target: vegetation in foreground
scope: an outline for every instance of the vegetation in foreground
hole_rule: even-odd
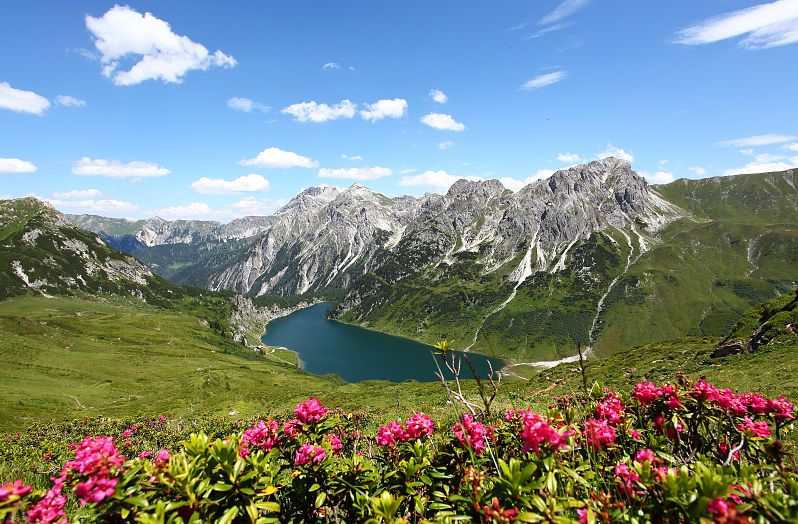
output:
[[[466,410],[451,424],[434,420],[422,412],[381,426],[375,434],[365,434],[359,414],[329,411],[315,398],[299,404],[290,420],[265,419],[220,438],[195,433],[178,446],[162,447],[170,424],[164,417],[133,424],[115,435],[95,433],[109,428],[86,427],[87,436],[69,441],[69,453],[56,459],[51,482],[43,490],[18,481],[0,486],[0,517],[12,522],[237,522],[497,522],[782,522],[798,520],[798,475],[779,438],[793,427],[794,406],[786,399],[719,389],[702,379],[692,383],[683,377],[671,384],[637,383],[628,396],[595,386],[589,394],[558,398],[539,414],[527,409],[510,409],[499,417]]]

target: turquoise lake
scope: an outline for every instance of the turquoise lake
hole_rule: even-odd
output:
[[[435,374],[437,369],[432,356],[433,347],[405,338],[390,335],[326,319],[325,312],[331,307],[332,303],[321,303],[270,322],[267,327],[267,333],[262,339],[265,344],[285,347],[297,352],[302,363],[302,368],[311,374],[335,374],[349,382],[357,382],[367,380],[385,380],[395,382],[413,380],[425,382],[438,380]],[[494,370],[498,371],[504,365],[500,359],[469,353],[469,357],[480,375],[485,378],[489,372],[488,361],[492,363]],[[473,378],[464,361],[461,373],[461,378]]]

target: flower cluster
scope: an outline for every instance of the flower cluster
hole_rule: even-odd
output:
[[[505,419],[507,422],[518,418],[521,428],[520,437],[523,442],[522,452],[527,452],[531,450],[536,454],[539,454],[543,445],[548,444],[550,449],[554,451],[568,447],[568,438],[574,433],[570,430],[554,427],[546,417],[534,413],[530,410],[518,410],[505,412]]]
[[[398,421],[393,421],[380,427],[377,434],[376,439],[377,444],[381,446],[392,447],[401,442],[407,442],[416,440],[433,435],[434,431],[434,421],[428,416],[422,413],[416,413],[409,418],[404,426]]]
[[[251,451],[249,446],[253,446],[265,452],[270,451],[277,443],[279,428],[277,421],[271,420],[266,421],[260,420],[251,428],[246,430],[242,435],[239,450],[239,455],[243,457],[247,456]]]
[[[476,421],[469,413],[465,413],[462,417],[462,421],[457,423],[454,429],[454,434],[461,446],[471,449],[477,456],[485,451],[487,443],[491,438],[489,428],[480,422]]]
[[[315,398],[310,398],[309,400],[302,403],[297,406],[294,411],[298,420],[302,423],[306,423],[317,422],[323,419],[327,414],[327,409]]]
[[[305,443],[296,450],[294,465],[317,464],[323,461],[327,456],[325,449],[323,447],[309,443]]]
[[[611,445],[616,441],[617,435],[615,428],[609,424],[607,420],[601,419],[587,419],[585,423],[584,435],[593,450],[598,451],[603,449]]]

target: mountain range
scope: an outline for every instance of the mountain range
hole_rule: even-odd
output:
[[[497,180],[456,182],[445,195],[386,197],[357,184],[345,189],[321,185],[304,190],[272,216],[243,218],[226,224],[205,221],[123,220],[84,215],[66,215],[71,224],[96,232],[109,245],[129,252],[158,274],[174,282],[250,295],[316,295],[333,292],[340,298],[329,315],[342,320],[428,342],[449,338],[460,348],[501,355],[520,365],[542,366],[573,357],[577,345],[604,354],[622,347],[691,335],[725,334],[746,308],[793,288],[798,280],[798,171],[676,181],[667,185],[651,186],[623,160],[607,158],[562,170],[512,193]]]

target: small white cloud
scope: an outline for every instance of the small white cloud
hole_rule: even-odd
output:
[[[270,186],[269,180],[258,174],[249,174],[232,180],[214,179],[203,177],[195,181],[191,185],[192,189],[200,193],[207,194],[235,194],[267,191]]]
[[[101,196],[101,192],[96,189],[89,189],[85,190],[72,190],[64,192],[57,192],[53,194],[54,198],[59,199],[71,200],[80,199],[90,199],[96,197]]]
[[[408,103],[405,99],[398,98],[394,99],[382,99],[372,104],[366,104],[366,109],[359,111],[362,119],[374,122],[386,118],[399,118],[405,115]]]
[[[546,34],[560,30],[570,26],[570,23],[558,23],[541,29],[534,33],[523,38],[525,40],[530,40],[539,38],[546,35]]]
[[[281,113],[292,115],[296,121],[319,123],[343,118],[350,119],[354,116],[357,105],[346,99],[332,106],[324,103],[320,104],[314,101],[298,103],[290,105],[282,109]]]
[[[654,173],[642,172],[639,173],[651,184],[666,184],[671,182],[675,180],[675,176],[671,173],[666,171],[658,171]]]
[[[363,160],[363,157],[359,155],[353,155],[341,154],[340,157],[345,160],[354,161],[359,161]]]
[[[582,160],[578,154],[570,153],[559,153],[557,156],[557,160],[563,163],[570,164],[581,162]]]
[[[783,147],[784,149],[795,152],[798,152],[798,143],[793,143],[791,144],[785,144]]]
[[[234,203],[230,206],[234,209],[233,213],[238,216],[263,216],[270,215],[286,204],[285,199],[259,199],[255,197],[248,197]]]
[[[534,174],[522,180],[520,180],[508,177],[501,177],[499,180],[503,185],[514,192],[521,190],[524,187],[536,181],[545,179],[551,176],[556,171],[549,169],[541,169]]]
[[[798,156],[789,157],[775,155],[764,153],[765,154],[754,155],[754,160],[743,166],[738,168],[726,169],[723,173],[728,176],[741,174],[758,173],[775,172],[782,171],[794,168],[798,168]]]
[[[547,73],[537,76],[529,80],[522,85],[520,89],[527,91],[537,89],[546,86],[551,85],[566,79],[568,75],[566,71],[554,71],[556,72]]]
[[[341,69],[341,67],[338,63],[334,62],[327,62],[329,63],[325,63],[322,67],[322,70],[332,70]]]
[[[141,161],[136,161],[125,163],[116,160],[96,159],[85,157],[76,163],[72,170],[73,174],[84,176],[104,176],[118,178],[133,178],[156,177],[164,176],[169,174],[170,170],[153,163]]]
[[[435,102],[439,104],[444,104],[448,101],[448,97],[442,90],[438,89],[432,89],[429,94],[430,98]]]
[[[130,212],[137,210],[139,206],[130,202],[112,199],[97,200],[93,199],[73,200],[47,199],[43,199],[58,209],[67,209],[80,212],[93,214],[98,213],[108,213],[113,212],[117,213]]]
[[[546,25],[555,23],[573,14],[588,4],[590,0],[565,0],[555,9],[540,20],[540,25]]]
[[[466,129],[465,125],[455,120],[451,115],[438,113],[430,113],[421,118],[421,122],[430,127],[441,130],[445,130],[457,132],[460,132]]]
[[[58,95],[55,99],[57,105],[68,107],[86,107],[86,102],[80,99],[67,95]]]
[[[416,172],[418,170],[414,168],[403,168],[398,171],[398,174],[403,175],[404,175]]]
[[[192,70],[206,70],[212,67],[234,67],[237,63],[235,59],[218,50],[212,54],[202,45],[172,31],[169,24],[149,13],[141,14],[130,7],[116,5],[100,17],[85,16],[86,26],[94,38],[95,47],[100,53],[104,76],[112,78],[115,85],[134,85],[150,79],[159,79],[171,83],[180,83],[186,73]],[[128,70],[118,70],[120,61],[132,57],[139,60]]]
[[[428,170],[418,175],[412,176],[407,176],[400,179],[399,185],[405,187],[413,187],[417,186],[426,187],[445,192],[455,182],[460,179],[464,179],[474,181],[482,181],[481,177],[474,176],[464,177],[458,177],[450,174],[443,170],[436,171]]]
[[[0,173],[29,173],[36,172],[37,168],[33,163],[23,160],[15,158],[0,158]]]
[[[793,141],[798,137],[789,135],[777,134],[765,134],[746,137],[724,141],[719,143],[718,145],[736,147],[754,147],[768,145],[778,144]]]
[[[173,219],[206,219],[212,217],[217,217],[226,214],[215,211],[205,203],[201,202],[194,202],[186,205],[163,208],[157,211],[156,214],[161,217]]]
[[[690,167],[689,170],[690,171],[697,176],[702,177],[706,175],[707,174],[707,170],[705,168],[697,166],[693,166],[695,167]]]
[[[294,167],[313,168],[318,166],[318,162],[309,158],[290,151],[284,151],[276,147],[272,147],[263,150],[254,158],[240,161],[239,164],[243,166],[255,166],[269,168],[289,168]]]
[[[31,114],[42,115],[45,110],[49,108],[50,104],[48,99],[34,92],[22,90],[11,87],[8,82],[0,82],[0,108],[20,112],[33,113]]]
[[[438,144],[438,148],[441,150],[446,150],[452,148],[455,144],[455,142],[450,140],[446,140]]]
[[[318,176],[324,178],[348,179],[359,180],[374,180],[392,175],[392,169],[383,167],[364,167],[362,168],[337,168],[335,169],[323,168],[319,170]]]
[[[609,143],[605,149],[597,155],[597,159],[602,159],[608,157],[613,157],[630,162],[634,162],[634,155],[630,152],[626,152],[624,149],[616,147]]]
[[[228,107],[234,110],[250,113],[254,110],[265,112],[269,112],[270,107],[257,101],[248,98],[240,97],[233,97],[227,100]]]
[[[711,43],[746,35],[738,44],[747,49],[768,49],[798,42],[798,3],[794,0],[778,0],[774,2],[754,6],[730,12],[704,20],[695,25],[686,28],[678,32],[674,42],[689,45],[698,45]]]

